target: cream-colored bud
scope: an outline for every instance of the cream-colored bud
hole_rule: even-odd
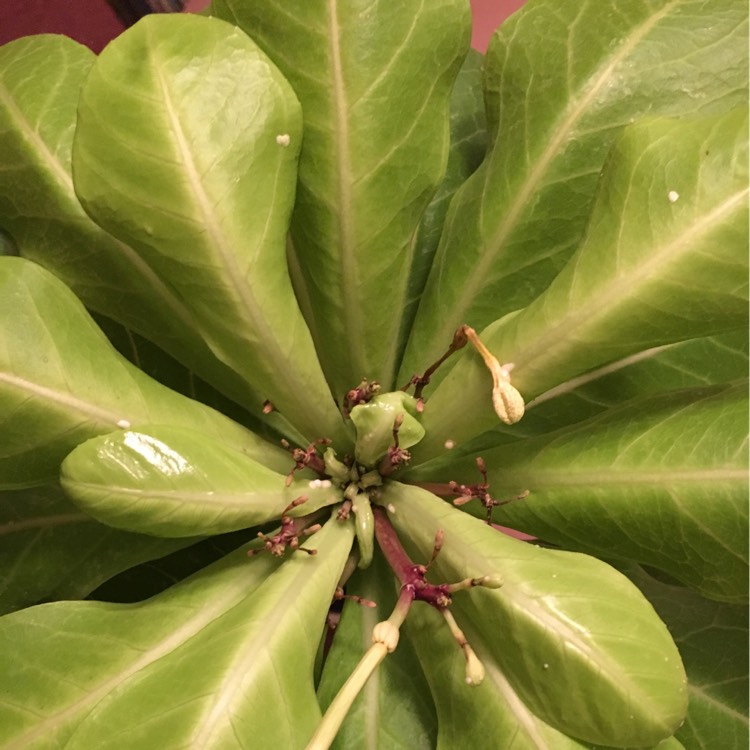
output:
[[[377,623],[373,629],[372,636],[373,643],[381,643],[386,646],[388,653],[392,653],[396,648],[398,644],[400,635],[399,630],[394,624],[387,620]]]
[[[483,682],[485,675],[485,670],[482,663],[468,644],[464,646],[466,659],[466,683],[473,686],[478,686]]]
[[[493,574],[491,575],[486,575],[481,578],[479,584],[484,587],[492,589],[497,589],[503,586],[503,578],[498,574]]]
[[[498,379],[493,389],[492,399],[494,408],[498,416],[504,423],[509,425],[514,424],[523,417],[525,409],[525,402],[519,391],[507,380]]]
[[[469,340],[483,359],[493,378],[493,387],[492,398],[494,408],[498,416],[507,425],[515,424],[523,417],[525,409],[525,402],[519,391],[511,383],[510,372],[513,367],[512,363],[501,365],[497,359],[487,348],[473,329],[468,326],[463,326],[462,329]]]

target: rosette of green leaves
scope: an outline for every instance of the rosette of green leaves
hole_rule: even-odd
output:
[[[146,19],[95,59],[83,47],[56,36],[14,42],[0,51],[0,226],[9,236],[0,259],[0,513],[2,605],[7,611],[50,599],[81,598],[118,572],[192,543],[195,537],[246,528],[248,540],[286,512],[326,524],[291,560],[236,554],[148,600],[127,606],[75,601],[44,604],[0,619],[0,747],[203,747],[304,746],[320,718],[311,675],[326,612],[353,545],[353,523],[326,519],[360,460],[372,471],[395,443],[392,409],[404,415],[399,439],[413,463],[378,490],[415,562],[426,561],[438,526],[448,535],[431,573],[449,579],[497,573],[503,588],[455,595],[454,613],[486,665],[487,680],[473,700],[450,676],[462,672],[455,657],[427,612],[406,625],[404,662],[367,688],[344,733],[386,748],[399,735],[393,695],[415,710],[405,731],[415,746],[477,745],[512,735],[512,747],[644,746],[698,748],[714,732],[732,750],[744,739],[739,605],[746,597],[747,158],[745,4],[660,0],[616,5],[533,0],[497,34],[483,63],[466,61],[468,8],[466,2],[278,4],[220,0],[213,10],[228,21],[177,16]],[[383,394],[344,421],[336,403],[364,377],[402,386],[441,355],[462,322],[474,326],[527,401],[527,415],[515,426],[498,426],[490,401],[491,377],[474,352],[455,357],[426,389],[423,415],[403,393]],[[142,334],[250,412],[256,434],[196,400],[161,385],[115,352],[81,304],[124,325],[112,338]],[[495,507],[494,518],[568,550],[550,551],[512,541],[407,483],[450,495],[451,481],[477,483],[476,456],[484,456],[492,497],[500,502],[528,491],[527,499]],[[298,445],[328,437],[342,467],[342,487],[307,470],[285,480],[295,462],[268,438],[273,429]],[[634,561],[699,593],[634,575],[675,636],[690,680],[687,691],[675,644],[642,595],[596,556],[632,569]],[[388,617],[388,582],[376,549],[372,567],[352,578],[354,592],[377,597],[378,619]],[[347,602],[335,658],[352,665],[372,618],[355,616]],[[342,674],[328,661],[319,695],[325,703]],[[694,632],[708,633],[708,657]],[[485,515],[478,500],[462,507]]]

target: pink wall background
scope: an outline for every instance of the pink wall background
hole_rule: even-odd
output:
[[[111,39],[122,31],[123,27],[110,7],[105,0],[0,0],[0,44],[27,35],[43,33],[65,34],[98,52]]]
[[[22,36],[41,33],[53,33],[66,34],[97,52],[124,28],[105,0],[0,0],[0,45]],[[491,35],[500,22],[522,5],[525,0],[471,0],[474,22],[472,43],[475,48],[484,51]],[[187,7],[192,10],[200,9],[207,4],[207,0],[189,0]]]
[[[479,51],[484,52],[491,36],[500,23],[524,4],[525,0],[471,0],[473,23],[472,46]]]

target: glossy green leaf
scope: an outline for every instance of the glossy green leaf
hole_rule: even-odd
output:
[[[465,683],[465,657],[450,633],[443,619],[436,610],[424,605],[415,605],[407,618],[403,631],[414,644],[421,665],[426,675],[437,710],[438,732],[437,750],[453,750],[457,748],[474,748],[478,750],[586,750],[590,747],[564,735],[546,724],[533,714],[514,690],[498,666],[487,653],[477,653],[485,668],[485,678],[480,686],[470,686]],[[465,633],[474,650],[478,640]]]
[[[750,739],[748,724],[748,608],[709,601],[686,589],[658,582],[641,570],[635,569],[627,573],[647,596],[666,623],[678,646],[689,677],[689,702],[687,719],[677,734],[687,750],[710,750],[715,747],[724,750],[745,750]]]
[[[581,241],[600,170],[610,146],[623,127],[642,117],[692,115],[726,111],[747,102],[747,6],[743,0],[706,3],[701,0],[633,0],[616,8],[596,0],[560,4],[559,0],[533,0],[500,27],[487,50],[485,91],[491,144],[485,162],[463,186],[452,203],[445,231],[419,311],[399,380],[424,369],[443,352],[458,324],[469,324],[479,330],[506,313],[526,306],[548,286]],[[673,183],[651,193],[657,207],[670,189],[684,194],[690,188]]]
[[[114,530],[97,522],[70,502],[57,484],[39,487],[0,492],[0,614],[44,601],[84,598],[103,582],[131,566],[160,557],[191,542],[191,540],[168,540]]]
[[[529,490],[529,497],[495,509],[494,520],[566,547],[610,558],[631,559],[657,568],[710,597],[730,601],[746,601],[748,585],[747,432],[747,380],[738,384],[683,391],[629,403],[567,429],[534,439],[483,452],[493,496],[501,499]],[[454,479],[464,481],[477,472],[468,457]]]
[[[527,401],[591,369],[655,346],[747,327],[748,163],[747,111],[740,109],[723,116],[687,121],[657,120],[629,127],[615,145],[604,172],[583,246],[545,292],[525,309],[501,319],[482,332],[482,340],[501,362],[513,362],[512,381]],[[492,382],[481,360],[470,351],[463,357],[431,397],[423,419],[428,436],[418,451],[434,451],[449,437],[458,443],[489,428],[496,421],[487,406]]]
[[[320,716],[312,682],[312,663],[328,605],[351,545],[351,526],[334,520],[305,543],[319,552],[314,556],[298,554],[280,564],[272,555],[260,555],[248,560],[243,549],[153,599],[134,605],[66,602],[40,606],[6,616],[0,623],[0,747],[79,750],[157,747],[167,750],[189,747],[227,750],[266,747],[303,748]]]
[[[528,404],[522,427],[527,434],[540,434],[581,421],[629,400],[690,388],[721,384],[738,380],[746,376],[748,371],[748,340],[746,331],[738,330],[716,336],[692,339],[682,342],[651,348],[584,374],[546,392]]]
[[[645,350],[591,371],[547,391],[526,405],[526,411],[522,421],[511,427],[499,422],[493,429],[448,451],[432,460],[409,469],[403,473],[411,480],[426,481],[455,472],[455,464],[464,456],[472,458],[498,446],[539,436],[583,421],[632,399],[654,396],[676,390],[722,384],[744,378],[748,372],[748,338],[746,330],[739,330],[726,334],[695,339]]]
[[[391,482],[384,489],[380,502],[389,509],[389,519],[415,560],[428,560],[438,528],[444,531],[443,549],[430,569],[433,580],[455,581],[487,575],[500,575],[504,585],[494,590],[478,588],[455,595],[453,609],[459,623],[470,622],[483,647],[499,665],[512,687],[534,714],[559,731],[589,742],[624,747],[653,745],[671,736],[684,717],[687,700],[686,681],[680,658],[667,630],[638,590],[618,572],[592,557],[536,547],[505,536],[484,523],[461,512],[421,489]]]
[[[13,41],[0,49],[0,226],[12,235],[22,255],[49,269],[70,286],[88,307],[117,320],[153,341],[232,397],[254,407],[259,414],[263,398],[250,392],[247,385],[228,367],[217,358],[201,336],[200,329],[186,304],[131,247],[108,234],[85,213],[75,194],[71,172],[71,153],[79,92],[96,58],[87,48],[61,35],[42,35]]]
[[[378,395],[371,400],[352,409],[350,416],[356,428],[357,436],[355,447],[355,457],[358,462],[366,467],[374,466],[386,453],[389,447],[395,444],[393,433],[396,421],[400,416],[402,421],[398,429],[398,446],[403,449],[408,449],[417,444],[424,436],[425,432],[417,418],[418,413],[415,398],[403,392],[397,391]]]
[[[262,415],[251,413],[229,398],[148,339],[112,320],[101,315],[93,314],[93,318],[117,351],[142,371],[164,385],[217,410],[271,442],[278,443],[281,437],[301,445],[305,444],[305,438],[277,411]]]
[[[330,437],[346,442],[345,428],[316,359],[312,341],[297,306],[287,272],[285,240],[294,197],[297,158],[301,137],[301,114],[298,101],[282,75],[246,35],[220,20],[187,15],[171,16],[148,15],[107,47],[94,65],[81,94],[73,152],[75,190],[88,213],[109,232],[131,245],[191,310],[200,333],[216,356],[288,418],[307,438]]]
[[[406,638],[402,638],[395,653],[385,659],[353,704],[332,746],[333,750],[347,750],[354,748],[373,750],[434,750],[437,720],[426,683],[412,646]],[[332,646],[327,656],[318,691],[318,697],[322,710],[326,709],[372,642],[372,630],[376,623],[388,618],[396,602],[396,580],[381,556],[377,556],[375,563],[365,571],[356,573],[347,583],[347,591],[377,603],[375,608],[365,607],[353,601],[347,601],[336,629]]]
[[[441,237],[450,201],[459,187],[479,166],[484,158],[487,146],[486,118],[482,93],[483,55],[472,48],[465,59],[454,84],[450,102],[450,147],[445,175],[433,198],[422,216],[415,241],[414,256],[409,283],[408,298],[403,311],[403,318],[407,326],[411,326],[421,296]]]
[[[402,314],[414,252],[413,241],[422,214],[442,177],[449,149],[448,108],[453,82],[470,44],[470,13],[466,0],[425,0],[421,2],[311,0],[296,4],[291,14],[285,2],[246,3],[235,0],[216,0],[213,13],[238,24],[268,53],[294,87],[304,109],[305,127],[297,197],[291,231],[294,282],[330,384],[337,395],[343,395],[364,377],[380,381],[387,390],[391,386],[403,343]]]
[[[75,448],[61,465],[61,485],[70,499],[91,516],[113,527],[165,537],[180,537],[218,534],[258,525],[280,517],[293,500],[302,496],[308,499],[290,515],[303,515],[342,500],[342,493],[327,480],[297,479],[286,487],[285,476],[268,468],[237,450],[192,429],[161,426],[146,426],[140,431],[125,430],[91,439]]]
[[[476,750],[608,750],[600,746],[582,742],[557,731],[533,714],[514,690],[501,668],[487,651],[479,645],[477,654],[485,669],[485,678],[480,686],[465,685],[465,657],[450,634],[442,617],[431,607],[417,605],[411,611],[402,631],[413,642],[429,683],[438,712],[438,733],[437,750],[455,750],[459,748],[472,748]],[[658,744],[653,750],[683,750],[683,746],[673,737]],[[479,640],[469,627],[464,632],[473,648]]]
[[[747,612],[735,604],[713,603],[673,584],[680,580],[732,603],[747,597],[747,114],[747,7],[738,0],[531,1],[498,32],[485,65],[466,51],[469,1],[216,0],[224,19],[153,15],[113,42],[98,60],[75,43],[49,35],[0,47],[0,256],[0,279],[0,489],[0,556],[0,608],[84,595],[95,601],[46,604],[0,618],[0,750],[304,749],[328,701],[370,641],[371,621],[388,615],[396,587],[372,541],[372,500],[387,509],[415,564],[428,563],[438,528],[447,536],[427,575],[433,581],[490,575],[503,587],[455,592],[452,611],[487,669],[482,688],[466,687],[463,657],[437,612],[417,602],[403,627],[401,645],[362,691],[336,742],[339,747],[540,750],[682,750],[746,744]],[[515,426],[500,425],[492,410],[489,372],[471,349],[450,359],[427,388],[424,414],[401,392],[356,408],[342,395],[364,378],[397,388],[444,353],[459,322],[474,325],[527,400],[526,417]],[[349,521],[333,520],[303,544],[319,554],[217,558],[262,530],[302,493],[311,498],[292,513],[323,522],[342,495],[353,502]],[[486,458],[492,498],[527,497],[494,509],[494,520],[539,534],[541,547],[512,540],[474,518],[485,511],[478,500],[453,508],[450,479],[484,491],[475,458]],[[378,599],[375,612],[347,602],[316,701],[331,594],[344,575],[350,593]],[[220,537],[163,539],[113,530],[77,509],[54,483],[63,461],[67,487],[102,520],[158,534],[206,534],[241,527]],[[276,446],[280,437],[323,454],[324,472],[287,472],[301,460]],[[412,453],[411,463],[385,478],[376,469],[394,443]],[[29,261],[48,268],[99,316],[120,358],[67,288]],[[636,560],[669,585],[634,574]],[[636,579],[645,597],[603,560]],[[167,560],[139,563],[185,544]],[[668,630],[684,653],[690,686]],[[403,407],[405,422],[394,436],[394,415]],[[73,146],[81,87],[80,131]]]
[[[159,385],[116,353],[72,292],[42,267],[22,258],[2,257],[0,261],[0,418],[4,437],[0,450],[0,488],[44,483],[56,479],[61,460],[77,445],[90,437],[143,424],[164,423],[190,427],[237,449],[279,471],[288,471],[289,456],[212,409]]]

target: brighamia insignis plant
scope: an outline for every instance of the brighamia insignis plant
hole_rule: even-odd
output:
[[[743,748],[746,646],[747,111],[746,9],[744,0],[533,0],[497,32],[485,58],[469,52],[470,16],[467,1],[215,0],[210,16],[150,16],[115,40],[99,57],[64,37],[18,39],[0,50],[0,222],[8,237],[0,264],[0,466],[1,497],[0,748],[198,750],[325,748],[407,749]],[[520,541],[492,524],[525,532]]]

